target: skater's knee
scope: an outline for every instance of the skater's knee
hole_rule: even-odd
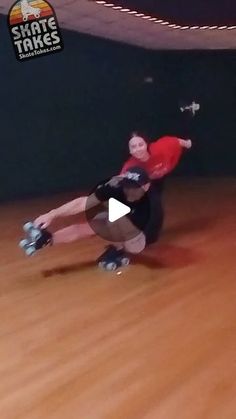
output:
[[[141,252],[145,249],[146,243],[146,239],[144,233],[140,232],[138,235],[131,239],[126,241],[124,244],[125,250],[130,253],[135,254],[137,254]]]
[[[103,211],[105,212],[101,212],[96,215],[93,219],[93,221],[98,221],[96,220],[101,221],[108,222],[109,220],[109,216],[107,211]]]

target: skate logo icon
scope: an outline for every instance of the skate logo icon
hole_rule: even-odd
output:
[[[16,2],[11,8],[8,15],[8,22],[10,34],[17,59],[21,61],[59,52],[63,50],[63,43],[60,30],[55,12],[52,6],[47,2],[43,0],[22,0]]]
[[[27,0],[22,0],[20,4],[22,17],[24,22],[28,20],[29,16],[34,16],[35,18],[39,18],[41,13],[41,9],[37,7],[33,7],[29,4]]]

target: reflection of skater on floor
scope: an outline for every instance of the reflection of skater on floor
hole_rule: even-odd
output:
[[[40,16],[41,11],[40,8],[36,8],[31,6],[28,2],[28,0],[22,0],[21,3],[21,12],[23,17],[23,21],[27,21],[29,16],[32,15],[34,15],[34,17],[39,18]]]

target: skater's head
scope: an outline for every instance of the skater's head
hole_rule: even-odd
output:
[[[150,187],[150,180],[146,171],[138,167],[132,167],[126,172],[122,175],[123,179],[121,182],[121,185],[125,194],[127,201],[132,202],[139,201],[145,194],[149,189]]]
[[[142,136],[137,133],[133,133],[129,141],[129,149],[130,155],[139,160],[145,161],[146,160],[149,158],[148,145],[148,140]]]

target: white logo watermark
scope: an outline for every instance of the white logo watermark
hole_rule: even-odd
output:
[[[8,20],[9,18],[9,29],[16,56],[18,60],[24,60],[56,52],[63,50],[63,43],[55,12],[49,3],[43,0],[35,0],[30,2],[26,0],[24,0],[15,3],[10,10]],[[36,7],[38,3],[41,7]]]

